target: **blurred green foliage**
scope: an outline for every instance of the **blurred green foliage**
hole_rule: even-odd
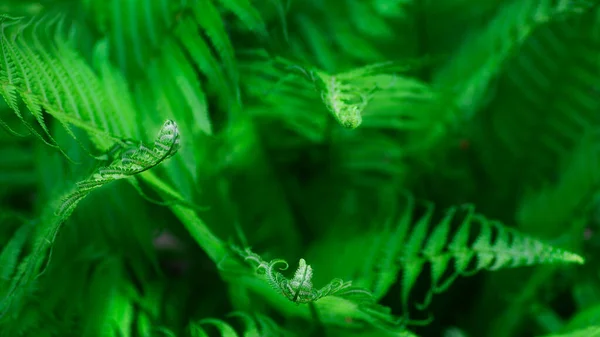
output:
[[[0,191],[0,336],[342,336],[592,337],[600,334],[600,249],[598,197],[600,182],[600,2],[589,0],[360,0],[4,0],[0,5]]]

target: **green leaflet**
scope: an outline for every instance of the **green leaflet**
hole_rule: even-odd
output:
[[[567,16],[581,13],[593,6],[593,2],[584,0],[551,1],[515,0],[502,7],[492,20],[482,29],[465,41],[448,64],[437,73],[435,81],[436,87],[451,94],[458,109],[457,115],[450,113],[446,122],[455,123],[471,118],[484,105],[495,77],[499,74],[506,62],[538,27],[551,21],[561,19]]]
[[[77,126],[89,133],[97,147],[104,151],[117,140],[116,136],[129,137],[134,134],[131,129],[121,128],[114,116],[117,111],[106,111],[103,103],[106,99],[100,85],[100,79],[77,53],[75,53],[64,36],[63,23],[60,17],[50,18],[39,18],[28,20],[1,15],[0,20],[0,80],[2,84],[1,93],[10,108],[31,133],[53,147],[59,147],[48,130],[45,113],[55,117],[76,140],[70,125]],[[31,118],[21,112],[21,105],[19,97],[35,121],[37,127],[31,122]],[[12,131],[6,123],[2,122],[5,127]]]

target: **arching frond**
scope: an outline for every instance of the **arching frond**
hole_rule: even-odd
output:
[[[77,183],[77,189],[64,197],[62,204],[57,211],[57,216],[64,218],[68,216],[79,202],[95,189],[113,181],[134,176],[150,169],[158,165],[175,154],[178,150],[180,142],[180,136],[177,124],[169,120],[163,126],[159,132],[153,147],[150,148],[143,144],[138,146],[134,145],[127,148],[116,149],[116,154],[111,160],[111,164],[105,167],[100,168],[88,179]]]
[[[313,64],[328,73],[337,73],[349,67],[380,62],[387,59],[386,55],[399,58],[410,57],[414,56],[412,49],[414,40],[407,38],[400,38],[394,32],[401,31],[409,32],[413,28],[407,14],[410,10],[412,1],[387,1],[371,0],[358,2],[354,1],[344,1],[329,0],[325,1],[307,1],[299,3],[292,3],[287,21],[289,27],[298,33],[290,36],[284,45],[290,50],[286,57],[293,55],[298,59]],[[342,59],[337,56],[341,54],[347,55]]]
[[[195,188],[199,183],[200,162],[207,159],[198,151],[193,151],[194,145],[205,141],[215,132],[224,128],[229,118],[239,114],[241,107],[238,70],[235,52],[231,40],[231,35],[251,30],[261,37],[266,33],[266,24],[254,4],[246,0],[222,1],[207,0],[187,1],[138,1],[134,0],[118,1],[88,0],[86,4],[87,15],[95,20],[105,47],[106,57],[116,63],[128,81],[128,89],[133,95],[136,108],[139,112],[137,123],[146,128],[155,128],[166,119],[177,120],[183,133],[187,135],[180,154],[171,167],[166,168],[168,177],[187,199],[195,196]],[[241,27],[236,26],[235,22],[242,22]]]
[[[59,147],[48,130],[46,115],[56,118],[74,136],[70,126],[75,126],[84,130],[91,135],[95,145],[102,150],[106,150],[121,137],[133,137],[137,135],[136,130],[131,124],[124,124],[133,113],[127,106],[119,106],[119,111],[113,110],[114,106],[105,104],[110,100],[108,95],[109,91],[105,91],[100,78],[73,49],[66,37],[63,22],[58,18],[39,18],[30,20],[1,16],[0,21],[2,49],[0,68],[1,93],[11,109],[32,133],[52,146]],[[110,69],[105,67],[104,76],[111,76]],[[22,114],[23,104],[31,115]],[[11,127],[3,123],[5,127],[12,131]]]
[[[525,1],[518,0],[510,1],[501,7],[498,13],[491,19],[487,25],[467,38],[448,63],[436,73],[434,83],[438,90],[448,93],[453,100],[454,106],[448,107],[445,118],[440,120],[441,124],[457,126],[463,121],[471,119],[475,114],[487,105],[495,82],[507,62],[539,27],[549,22],[565,18],[570,15],[581,13],[589,9],[593,3],[589,1],[577,1],[567,0],[555,2],[550,0],[538,1]]]
[[[139,174],[159,164],[176,153],[179,143],[179,132],[176,124],[168,120],[160,131],[152,149],[142,144],[138,147],[131,147],[120,150],[115,158],[110,158],[110,164],[99,169],[88,179],[78,183],[76,188],[65,196],[57,205],[51,204],[42,215],[43,224],[37,228],[33,240],[33,246],[31,252],[21,261],[18,273],[12,277],[7,293],[0,301],[0,307],[3,316],[9,309],[14,299],[18,300],[39,274],[41,270],[48,265],[52,252],[52,246],[61,227],[74,210],[79,202],[94,190],[110,182]]]
[[[379,242],[375,254],[367,261],[364,281],[360,279],[359,284],[372,290],[375,297],[380,298],[388,293],[393,284],[401,280],[400,296],[405,316],[409,315],[409,303],[414,303],[411,295],[420,275],[429,269],[431,281],[423,303],[416,305],[421,309],[429,305],[433,295],[445,291],[458,276],[468,276],[483,270],[494,270],[541,264],[575,263],[582,264],[584,260],[578,255],[549,245],[507,227],[498,221],[490,220],[476,213],[472,204],[448,209],[444,218],[430,230],[434,208],[429,202],[425,206],[425,214],[415,217],[416,200],[411,196],[407,196],[401,216],[396,224],[389,224],[379,236]],[[452,229],[453,221],[459,221],[458,228]]]
[[[87,0],[86,9],[93,14],[106,37],[110,56],[115,60],[119,67],[131,80],[132,85],[145,85],[140,89],[140,105],[151,96],[154,105],[165,97],[170,104],[178,104],[170,108],[174,113],[183,115],[167,116],[179,120],[193,120],[199,130],[210,134],[213,128],[208,117],[207,95],[213,95],[218,98],[221,106],[225,110],[233,107],[239,99],[238,88],[238,73],[234,51],[225,22],[226,15],[231,12],[246,28],[262,36],[267,34],[266,25],[261,15],[249,1],[230,0],[226,1],[201,0],[195,1],[133,1],[103,1]],[[196,72],[203,73],[207,82],[199,81]],[[183,113],[187,110],[192,113]]]
[[[600,78],[600,64],[596,56],[600,48],[598,9],[590,13],[542,28],[535,32],[523,46],[515,59],[507,65],[505,74],[500,80],[497,92],[497,97],[483,119],[481,138],[482,145],[498,149],[481,154],[487,170],[494,171],[499,162],[488,154],[494,151],[496,158],[505,157],[512,161],[518,161],[523,170],[519,170],[520,179],[528,180],[530,185],[537,187],[541,183],[552,182],[559,173],[555,162],[565,161],[584,134],[600,125],[600,120],[597,113],[600,106],[595,89]],[[499,152],[507,155],[498,156]]]

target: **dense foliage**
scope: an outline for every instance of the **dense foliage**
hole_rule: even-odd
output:
[[[440,336],[451,337],[600,336],[600,224],[598,197],[600,178],[600,2],[589,0],[269,0],[3,0],[0,4],[0,236],[0,336],[246,336]]]

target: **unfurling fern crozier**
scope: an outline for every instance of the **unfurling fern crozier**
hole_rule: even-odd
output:
[[[288,279],[276,269],[277,264],[282,266],[277,269],[282,271],[288,269],[289,265],[285,260],[279,259],[274,259],[268,262],[261,259],[260,256],[254,253],[248,248],[241,250],[234,247],[235,251],[246,260],[253,262],[258,273],[265,276],[266,280],[272,288],[278,291],[288,299],[297,304],[314,302],[326,296],[337,294],[344,290],[348,290],[352,285],[350,281],[344,281],[340,279],[333,279],[325,286],[319,289],[313,288],[312,281],[313,272],[311,266],[307,264],[304,259],[299,259],[299,266],[292,279]]]
[[[130,177],[148,170],[156,166],[176,153],[180,145],[180,134],[176,123],[168,119],[163,125],[154,143],[154,148],[149,148],[143,144],[125,149],[120,150],[120,157],[117,156],[110,165],[100,168],[89,178],[83,181],[77,183],[76,189],[65,197],[57,211],[58,216],[63,217],[73,210],[76,204],[86,196],[93,190],[102,186],[112,181]]]

